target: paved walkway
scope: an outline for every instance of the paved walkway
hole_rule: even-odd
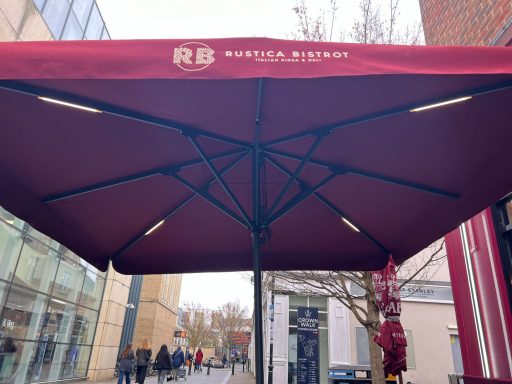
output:
[[[235,375],[231,375],[228,380],[226,384],[254,384],[255,382],[255,377],[252,373],[245,371],[243,374],[240,370],[240,372],[235,372]]]
[[[255,384],[255,379],[253,374],[246,371],[242,372],[242,365],[235,365],[235,373],[233,376],[231,369],[226,368],[222,369],[218,368],[210,368],[210,375],[207,375],[207,368],[203,366],[203,371],[199,373],[195,373],[192,371],[191,375],[186,375],[186,381],[180,379],[177,381],[164,382],[164,384],[233,384]],[[144,384],[157,384],[157,376],[146,377]],[[94,383],[96,384],[117,384],[117,378],[111,380]],[[130,384],[135,384],[133,379]],[[127,383],[123,381],[123,384]]]

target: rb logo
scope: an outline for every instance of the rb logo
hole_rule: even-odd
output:
[[[181,45],[174,49],[173,63],[183,70],[188,71],[196,71],[203,70],[215,61],[214,52],[210,47],[205,44],[198,42],[190,42]]]

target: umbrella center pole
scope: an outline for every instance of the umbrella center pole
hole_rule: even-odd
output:
[[[263,91],[263,79],[259,78],[255,121],[254,140],[252,146],[252,207],[253,219],[251,231],[252,240],[253,262],[254,286],[254,301],[255,357],[255,362],[256,384],[264,384],[264,368],[263,364],[264,358],[263,339],[262,300],[261,246],[264,239],[261,216],[262,211],[261,190],[261,162],[262,158],[261,154],[260,145],[261,113],[261,103]]]
[[[261,240],[259,231],[253,230],[252,234],[253,254],[254,291],[254,318],[255,324],[254,328],[255,332],[255,362],[256,384],[264,384],[264,370],[263,362],[264,358],[263,339],[263,335],[262,331],[263,327],[262,314],[262,291],[261,289],[262,285],[261,262]]]

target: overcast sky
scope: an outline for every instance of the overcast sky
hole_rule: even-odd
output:
[[[192,302],[202,304],[203,307],[210,309],[217,309],[225,303],[238,301],[242,307],[247,309],[248,315],[252,315],[254,293],[253,292],[254,288],[250,281],[252,273],[246,272],[231,272],[229,273],[208,273],[184,274],[182,284],[180,298],[180,305]]]
[[[292,10],[298,0],[96,0],[112,38],[117,39],[210,38],[233,37],[268,37],[284,39],[292,37],[292,32],[296,30],[297,19]],[[360,0],[338,0],[338,17],[335,24],[350,27],[359,14],[358,5]],[[413,24],[420,21],[419,4],[418,0],[401,0],[399,22]],[[328,0],[308,0],[309,9],[318,15],[321,9],[328,10]],[[387,0],[375,0],[376,4],[385,4]]]
[[[244,37],[267,37],[285,39],[293,37],[293,33],[297,28],[297,19],[292,9],[296,4],[296,0],[96,0],[112,39],[158,39]],[[201,303],[206,308],[215,309],[228,302],[239,301],[252,315],[253,303],[253,287],[247,273],[184,274],[180,299],[180,305],[189,302]],[[338,0],[339,11],[336,24],[348,26],[344,36],[349,37],[350,27],[358,16],[358,8],[359,0]],[[418,23],[420,19],[419,5],[417,0],[400,0],[400,16],[398,21],[401,25]],[[316,0],[308,2],[310,10],[320,14],[322,8],[327,10],[328,0]],[[376,0],[375,2],[384,4],[385,0]]]

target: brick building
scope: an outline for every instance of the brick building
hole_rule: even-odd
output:
[[[173,345],[174,333],[176,329],[178,313],[178,306],[180,295],[182,275],[146,275],[143,280],[135,325],[135,329],[133,337],[133,342],[135,346],[139,345],[144,337],[148,337],[151,343],[155,356],[161,344]]]
[[[496,45],[503,46],[512,45],[512,2],[508,0],[420,0],[420,4],[426,44],[431,45]]]

